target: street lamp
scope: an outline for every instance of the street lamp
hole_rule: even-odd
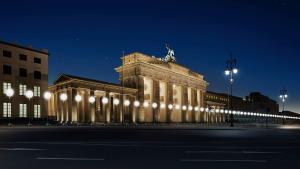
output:
[[[59,96],[60,100],[63,102],[62,113],[63,115],[64,113],[64,105],[65,101],[69,98],[68,97],[66,93],[61,93]],[[61,118],[61,117],[60,116],[60,118]]]
[[[92,108],[90,108],[91,125],[93,125],[94,120],[95,122],[95,112],[94,114],[95,110],[95,106]],[[96,97],[94,96],[90,96],[88,100],[90,104],[91,107],[95,102],[96,100]],[[93,113],[94,115],[94,116],[92,115]],[[94,118],[92,118],[93,116]]]
[[[154,125],[157,120],[157,116],[156,109],[158,106],[158,104],[154,102],[153,104],[152,102],[153,113],[152,111],[153,117],[153,123]]]
[[[229,76],[230,90],[230,107],[232,111],[233,107],[233,103],[232,98],[233,94],[233,90],[232,87],[233,89],[234,75],[236,75],[238,72],[238,70],[236,66],[237,62],[237,60],[232,58],[232,55],[231,57],[228,61],[227,59],[226,66],[225,74],[228,78]],[[233,127],[234,125],[234,118],[232,113],[230,113],[230,126]]]
[[[285,108],[285,103],[288,97],[288,91],[286,89],[282,89],[281,91],[280,89],[280,97],[279,95],[281,102],[282,100],[282,114],[284,114]],[[284,125],[284,117],[282,122],[283,122]]]
[[[46,91],[43,96],[44,96],[44,98],[46,101],[47,117],[46,115],[46,126],[49,126],[48,119],[48,112],[49,114],[48,109],[48,105],[49,101],[51,98],[51,93],[48,91]]]
[[[29,126],[33,125],[30,123],[30,99],[34,98],[33,97],[33,91],[32,90],[28,90],[25,92],[25,96],[29,99],[29,106],[28,111],[29,109],[28,116],[28,126]]]
[[[5,91],[5,94],[10,100],[11,98],[14,94],[14,90],[10,88]],[[10,117],[9,114],[8,116],[9,112],[7,111],[8,126],[12,126],[11,122],[10,124],[11,113],[10,111]],[[11,111],[11,107],[10,110]]]
[[[75,100],[77,104],[77,125],[79,125],[79,119],[80,115],[78,114],[80,114],[79,110],[80,112],[79,104],[82,100],[82,98],[78,93],[75,97]]]

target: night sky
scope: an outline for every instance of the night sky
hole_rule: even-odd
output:
[[[120,58],[123,52],[128,53],[136,51],[163,58],[166,54],[165,43],[169,43],[175,51],[175,55],[178,63],[186,66],[197,72],[201,73],[210,84],[209,90],[227,93],[228,84],[224,75],[225,63],[231,52],[238,61],[239,72],[234,85],[234,94],[243,97],[252,91],[259,91],[278,101],[279,89],[286,88],[289,93],[287,108],[289,110],[300,112],[300,75],[300,1],[278,0],[251,0],[247,1],[227,0],[219,1],[213,0],[193,1],[185,0],[180,2],[170,1],[118,1],[112,0],[100,2],[96,1],[59,1],[55,0],[41,1],[36,0],[16,1],[0,1],[0,39],[11,42],[15,41],[22,45],[32,45],[36,49],[47,48],[51,54],[49,58],[49,83],[52,83],[59,73],[65,73],[118,83],[118,75],[113,68],[120,66]]]

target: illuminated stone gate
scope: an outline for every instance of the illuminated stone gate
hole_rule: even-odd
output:
[[[164,58],[158,58],[137,52],[132,53],[122,57],[122,65],[115,70],[120,74],[120,81],[127,87],[137,89],[138,93],[137,98],[141,104],[137,111],[136,121],[141,123],[148,122],[160,122],[164,123],[173,122],[182,122],[186,123],[193,122],[207,122],[207,113],[204,111],[200,112],[200,107],[205,107],[204,98],[206,90],[207,84],[202,75],[192,71],[189,69],[180,65],[175,62],[174,52],[168,48],[168,55]]]

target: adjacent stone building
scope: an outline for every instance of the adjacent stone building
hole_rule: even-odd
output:
[[[136,116],[136,110],[134,109],[132,104],[136,97],[137,90],[132,88],[122,87],[121,85],[76,76],[64,74],[62,74],[55,80],[53,85],[49,87],[49,91],[53,94],[49,102],[49,115],[56,117],[57,121],[64,123],[112,123],[131,122],[135,122]],[[120,106],[129,101],[131,104],[124,106]],[[62,95],[66,95],[64,99],[61,98]],[[76,97],[81,98],[76,100]]]
[[[48,85],[48,52],[46,49],[40,50],[33,49],[31,46],[22,46],[15,43],[11,43],[0,41],[0,64],[1,68],[0,75],[0,119],[13,118],[11,119],[36,118],[45,118],[47,115],[47,111],[45,102],[42,96],[45,91],[47,91]],[[5,91],[11,87],[14,91],[13,97],[9,98],[5,95]],[[33,97],[29,102],[29,99],[25,97],[26,90],[33,90]]]

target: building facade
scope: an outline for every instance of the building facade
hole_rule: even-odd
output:
[[[1,84],[0,93],[0,119],[13,118],[11,119],[20,118],[45,118],[47,115],[47,108],[42,96],[43,92],[47,91],[48,85],[48,52],[46,49],[40,50],[33,49],[31,46],[26,47],[13,43],[9,43],[0,41],[0,64],[1,68],[0,75],[0,86]],[[8,88],[12,88],[14,91],[14,96],[10,98],[7,97],[5,93]],[[25,97],[26,90],[32,90],[34,95],[31,100]]]

